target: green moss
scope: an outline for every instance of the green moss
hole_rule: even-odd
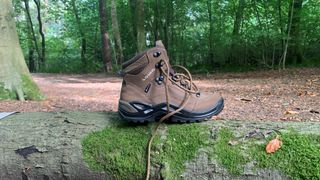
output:
[[[140,125],[142,126],[133,126],[121,122],[117,122],[101,131],[93,133],[87,136],[82,142],[84,158],[91,168],[97,170],[102,170],[113,176],[117,179],[136,179],[144,178],[146,167],[146,149],[148,140],[150,136],[150,126]],[[209,137],[208,128],[200,124],[183,124],[181,125],[167,125],[166,138],[159,138],[158,135],[153,144],[152,151],[152,163],[164,165],[163,174],[166,178],[170,179],[169,177],[179,178],[185,167],[184,163],[188,160],[194,158],[198,149],[206,144]],[[163,145],[160,151],[156,150],[160,143]]]
[[[250,162],[257,162],[259,168],[269,168],[278,170],[286,174],[293,179],[320,179],[320,136],[312,135],[302,135],[296,132],[283,133],[281,137],[283,144],[280,150],[272,154],[266,154],[265,150],[265,146],[268,141],[274,137],[265,140],[265,143],[261,144],[261,140],[251,139],[236,138],[230,129],[223,128],[218,131],[215,139],[210,139],[208,127],[202,124],[183,124],[175,125],[169,124],[163,125],[159,132],[165,134],[154,139],[152,150],[152,164],[158,164],[161,169],[161,175],[167,179],[180,179],[185,167],[186,162],[195,158],[197,151],[201,148],[209,150],[212,160],[216,160],[220,165],[224,167],[232,174],[238,175],[242,173],[244,165]],[[102,131],[93,133],[86,137],[82,143],[84,158],[91,168],[105,171],[116,179],[139,179],[144,178],[145,174],[146,154],[146,147],[149,136],[150,138],[151,127],[143,125],[139,126],[132,126],[122,122],[116,118],[112,125],[106,128]],[[230,141],[236,141],[237,145],[229,145]]]
[[[22,89],[24,93],[25,99],[30,100],[43,100],[44,98],[40,91],[38,87],[35,83],[30,77],[26,75],[22,75]]]
[[[158,163],[165,162],[163,171],[162,175],[167,179],[174,179],[181,178],[181,174],[182,174],[185,168],[185,162],[191,160],[195,157],[196,153],[199,149],[203,147],[208,146],[209,142],[209,130],[207,126],[200,124],[192,123],[194,124],[188,124],[168,125],[167,136],[166,140],[163,145],[162,151],[159,156],[154,157],[157,159]]]
[[[102,131],[93,133],[87,136],[82,142],[83,148],[84,160],[88,163],[90,167],[96,170],[102,170],[107,172],[111,175],[118,179],[143,178],[145,171],[145,155],[147,140],[150,135],[147,126],[131,126],[127,124],[123,123],[114,123],[114,125],[106,128]]]
[[[231,130],[224,128],[218,132],[216,142],[215,141],[213,147],[212,156],[213,158],[218,160],[219,163],[224,167],[231,173],[237,175],[239,175],[243,170],[243,166],[247,161],[242,154],[241,149],[241,145],[243,145],[239,142],[235,145],[230,145],[229,142],[234,140],[234,136]]]
[[[256,146],[252,148],[251,154],[258,162],[259,167],[264,168],[271,168],[279,170],[285,173],[294,179],[320,179],[320,136],[310,135],[303,135],[296,132],[290,132],[281,135],[281,139],[283,143],[282,147],[276,153],[268,154],[265,153],[265,145]]]
[[[0,100],[14,99],[16,96],[16,95],[5,88],[3,83],[0,83]]]

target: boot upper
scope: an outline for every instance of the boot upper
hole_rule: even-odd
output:
[[[170,81],[166,82],[166,78],[161,73],[158,67],[161,60],[166,61],[169,65],[170,76],[174,76],[174,72],[171,67],[167,53],[161,41],[157,41],[155,47],[147,50],[137,55],[123,65],[124,76],[121,90],[120,101],[123,104],[135,102],[151,106],[162,104],[166,104],[166,100],[165,83],[168,87],[168,93],[170,106],[180,107],[186,98],[189,96],[188,101],[183,110],[188,112],[197,113],[204,113],[213,109],[221,98],[220,95],[203,92],[200,92],[196,94],[187,93],[186,91]],[[128,105],[126,108],[127,111],[136,111]]]

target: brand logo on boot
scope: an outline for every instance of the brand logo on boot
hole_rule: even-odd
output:
[[[142,80],[144,81],[148,79],[155,71],[154,67]]]

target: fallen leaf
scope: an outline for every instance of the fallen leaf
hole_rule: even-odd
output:
[[[281,148],[282,143],[281,139],[280,141],[278,135],[276,138],[270,141],[269,142],[266,146],[266,151],[268,154],[276,152],[277,150]]]
[[[292,114],[299,114],[299,112],[298,111],[288,110],[284,113],[285,115]]]
[[[318,95],[317,93],[308,92],[308,95],[312,97],[314,97]]]
[[[238,143],[238,141],[232,140],[231,140],[227,143],[232,146],[239,144]]]
[[[310,113],[320,114],[320,112],[315,110],[310,110]]]
[[[250,99],[242,98],[239,100],[247,102],[251,102],[253,100]]]
[[[212,116],[212,118],[210,119],[214,120],[218,120],[222,119],[218,116]]]

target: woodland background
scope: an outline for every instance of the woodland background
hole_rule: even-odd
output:
[[[97,1],[85,0],[14,0],[14,8],[20,41],[29,70],[33,72],[66,73],[82,73],[115,72],[121,68],[121,63],[133,57],[136,53],[154,45],[155,40],[161,39],[167,48],[171,61],[175,64],[186,66],[195,72],[206,73],[219,70],[226,71],[239,71],[267,68],[285,68],[285,66],[320,66],[320,0],[202,0],[198,1],[190,0],[101,0]]]

